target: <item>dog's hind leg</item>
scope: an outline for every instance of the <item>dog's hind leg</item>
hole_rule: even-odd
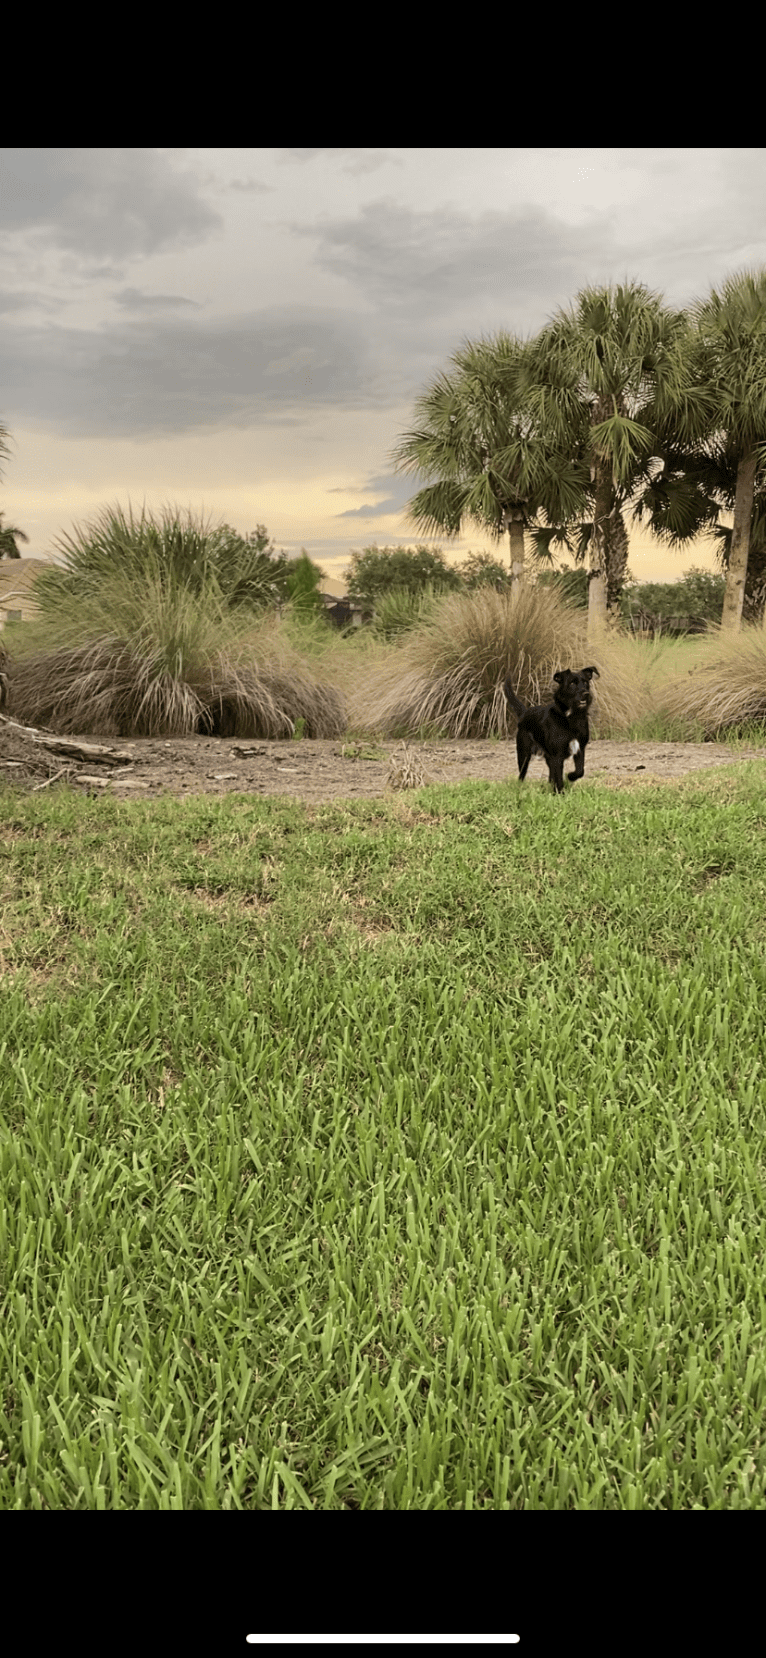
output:
[[[520,730],[517,733],[516,747],[520,782],[525,779],[534,748],[534,744],[528,733]]]

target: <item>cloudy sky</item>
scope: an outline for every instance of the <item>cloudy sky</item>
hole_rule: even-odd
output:
[[[464,341],[499,329],[530,335],[585,285],[636,278],[683,306],[740,269],[766,264],[766,149],[347,149],[5,149],[0,151],[0,422],[10,434],[10,454],[2,464],[0,511],[29,537],[23,556],[62,556],[56,541],[115,503],[160,513],[165,503],[246,533],[260,523],[288,554],[307,550],[339,591],[351,549],[423,541],[404,514],[419,480],[392,472],[390,449],[412,422],[413,403]],[[715,568],[709,542],[671,553],[633,531],[629,567],[638,580],[673,580],[693,564]],[[439,543],[453,562],[493,544],[471,529],[461,541]]]

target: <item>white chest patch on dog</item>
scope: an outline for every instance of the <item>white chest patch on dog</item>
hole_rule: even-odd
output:
[[[572,757],[576,756],[580,751],[580,745],[578,739],[571,739],[569,746],[569,752]]]

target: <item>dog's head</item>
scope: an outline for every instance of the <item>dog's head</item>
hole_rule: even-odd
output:
[[[565,670],[556,672],[553,677],[559,688],[559,693],[570,706],[586,710],[592,702],[591,680],[593,676],[600,677],[598,670],[594,665],[577,671]]]

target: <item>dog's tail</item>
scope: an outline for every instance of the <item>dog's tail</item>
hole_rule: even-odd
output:
[[[503,690],[506,698],[515,713],[519,716],[523,716],[527,711],[525,705],[520,701],[513,688],[510,674],[504,682]]]

